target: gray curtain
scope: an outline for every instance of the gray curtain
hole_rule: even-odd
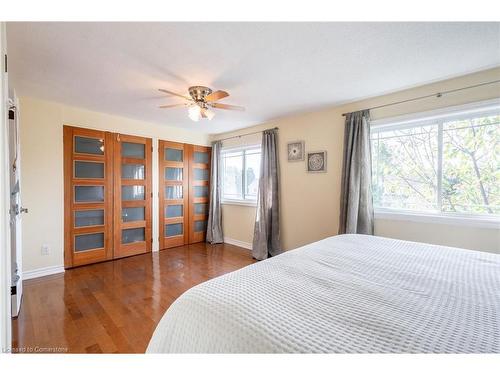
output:
[[[254,233],[252,252],[253,257],[258,260],[262,260],[272,256],[278,255],[281,251],[280,232],[280,195],[278,148],[277,129],[263,131],[262,144],[261,165],[256,218]]]
[[[210,182],[209,211],[209,215],[207,225],[206,241],[212,244],[219,243],[223,243],[222,217],[221,204],[222,167],[221,154],[222,141],[214,141],[212,145],[211,175]]]
[[[370,114],[368,110],[356,112],[347,114],[345,124],[344,146],[341,195],[341,201],[339,234],[350,233],[369,234],[373,234],[374,221],[373,218],[373,208],[371,184],[371,159],[370,136]]]

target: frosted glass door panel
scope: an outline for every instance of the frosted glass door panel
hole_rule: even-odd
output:
[[[166,199],[182,199],[183,197],[183,187],[179,185],[175,185],[177,186],[166,186],[165,191],[165,195]]]
[[[194,224],[194,231],[197,232],[204,232],[206,229],[207,221],[195,221]]]
[[[175,224],[167,224],[165,227],[166,238],[167,237],[182,235],[183,233],[183,224],[181,223],[177,223]]]
[[[183,205],[167,205],[165,211],[165,217],[169,218],[178,217],[182,217],[183,215]]]
[[[194,186],[193,189],[194,193],[194,197],[208,197],[208,187],[206,186]]]
[[[144,200],[145,198],[145,191],[144,186],[137,185],[139,186],[122,186],[122,201],[131,200]]]
[[[122,142],[121,147],[121,153],[122,157],[136,158],[143,159],[145,158],[145,145],[143,144],[127,142]]]
[[[78,136],[74,136],[74,149],[75,153],[89,154],[98,155],[104,155],[104,140],[100,139],[84,137]]]
[[[183,177],[183,168],[176,168],[169,167],[165,168],[165,180],[174,181],[182,181]]]
[[[122,220],[123,222],[144,221],[145,219],[145,208],[143,207],[132,207],[128,208],[122,208]]]
[[[181,150],[175,149],[165,148],[165,160],[169,161],[182,162],[183,160],[183,151]]]
[[[194,168],[193,171],[194,176],[194,180],[198,180],[207,181],[209,178],[209,171],[208,169],[204,169]]]
[[[194,206],[194,213],[196,214],[200,214],[204,215],[208,214],[208,204],[204,203],[195,203]]]
[[[85,178],[91,179],[95,178],[102,179],[104,178],[104,163],[89,162],[83,161],[75,161],[74,168],[74,177],[77,178],[87,179]]]
[[[104,202],[104,186],[75,186],[75,202]]]
[[[122,164],[122,172],[121,177],[124,179],[141,179],[141,180],[145,178],[145,169],[144,165],[140,164]]]
[[[94,249],[104,248],[104,233],[94,233],[90,234],[75,235],[75,241],[74,248],[75,252],[84,251]]]
[[[145,241],[145,228],[133,228],[131,229],[126,229],[122,230],[122,244],[132,243],[137,242],[141,242]]]
[[[196,151],[193,153],[193,157],[194,163],[209,163],[209,156],[208,152],[202,152]]]
[[[93,226],[104,225],[104,210],[101,209],[97,210],[90,210],[74,211],[74,226],[77,227]]]

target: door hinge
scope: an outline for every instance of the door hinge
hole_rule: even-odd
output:
[[[8,71],[8,59],[7,54],[4,55],[4,59],[5,73],[9,72]]]
[[[16,295],[17,293],[17,286],[15,285],[13,286],[11,286],[11,295]]]

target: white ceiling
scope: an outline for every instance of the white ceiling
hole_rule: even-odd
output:
[[[378,95],[500,65],[500,23],[8,23],[8,39],[10,79],[20,96],[25,95],[56,101],[97,111],[212,133],[216,133],[257,124],[282,116]],[[232,112],[219,110],[212,121],[191,122],[185,108],[157,109],[158,105],[179,102],[176,98],[159,94],[158,87],[186,94],[189,85],[203,85],[228,91],[231,96],[222,102],[246,106],[246,112]]]

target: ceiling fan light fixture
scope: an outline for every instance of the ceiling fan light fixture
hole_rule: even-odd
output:
[[[167,90],[163,89],[158,90],[169,95],[179,97],[185,99],[187,102],[161,105],[158,107],[163,109],[179,107],[180,106],[188,106],[188,117],[193,121],[197,122],[203,119],[213,120],[215,113],[212,109],[232,110],[245,111],[244,107],[229,104],[219,103],[218,101],[230,96],[226,91],[218,90],[214,91],[210,88],[205,86],[192,86],[188,88],[190,97]]]
[[[201,118],[201,108],[197,105],[190,105],[188,109],[188,117],[192,120],[196,122],[198,122]]]
[[[206,117],[210,120],[212,120],[215,115],[215,112],[212,111],[208,109],[206,109],[205,112]]]

